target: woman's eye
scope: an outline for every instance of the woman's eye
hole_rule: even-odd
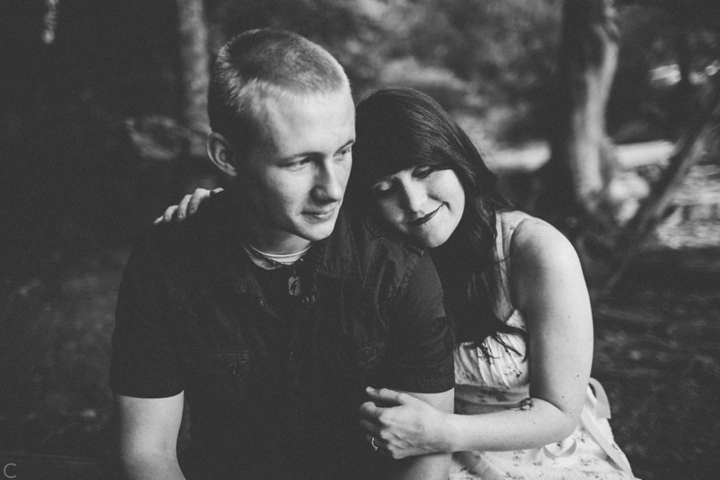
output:
[[[392,190],[392,183],[387,181],[383,181],[377,183],[371,187],[371,191],[378,196],[383,196],[389,194]]]
[[[435,171],[435,168],[428,166],[424,167],[419,167],[414,170],[413,175],[417,178],[425,178],[427,177]]]

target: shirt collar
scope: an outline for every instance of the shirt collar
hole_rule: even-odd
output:
[[[349,279],[358,275],[360,270],[357,246],[352,232],[352,228],[362,228],[360,222],[351,221],[344,209],[341,208],[333,231],[328,238],[314,243],[307,255],[311,257],[319,255],[317,273],[327,277],[343,280]],[[236,255],[239,250],[245,256],[241,246],[248,236],[247,227],[248,221],[243,212],[242,202],[239,198],[228,191],[217,194],[207,203],[212,203],[216,214],[210,222],[219,222],[214,224],[208,223],[207,228],[215,232],[208,234],[220,237],[216,239],[226,247],[218,250],[226,255],[233,251]],[[233,265],[239,258],[234,255],[235,261]]]
[[[320,242],[313,248],[319,248],[323,249],[317,273],[332,278],[344,280],[349,279],[357,275],[360,271],[359,264],[359,257],[356,244],[351,230],[352,226],[345,211],[341,207],[334,230],[328,238]]]

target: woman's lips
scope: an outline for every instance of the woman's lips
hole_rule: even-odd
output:
[[[427,215],[424,216],[410,222],[408,222],[409,225],[414,227],[419,226],[429,221],[435,216],[442,206],[441,204],[437,209]]]

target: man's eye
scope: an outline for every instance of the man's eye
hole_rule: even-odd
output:
[[[291,170],[296,170],[300,169],[306,165],[310,162],[310,159],[306,158],[289,163],[285,165],[285,167]]]
[[[336,155],[336,160],[340,160],[342,161],[346,160],[351,153],[353,149],[349,146],[339,151]]]

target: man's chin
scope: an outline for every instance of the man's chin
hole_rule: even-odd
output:
[[[300,236],[312,242],[319,241],[323,240],[331,235],[334,229],[336,223],[337,217],[336,217],[331,220],[329,220],[320,225],[313,225],[306,228],[304,230]]]

